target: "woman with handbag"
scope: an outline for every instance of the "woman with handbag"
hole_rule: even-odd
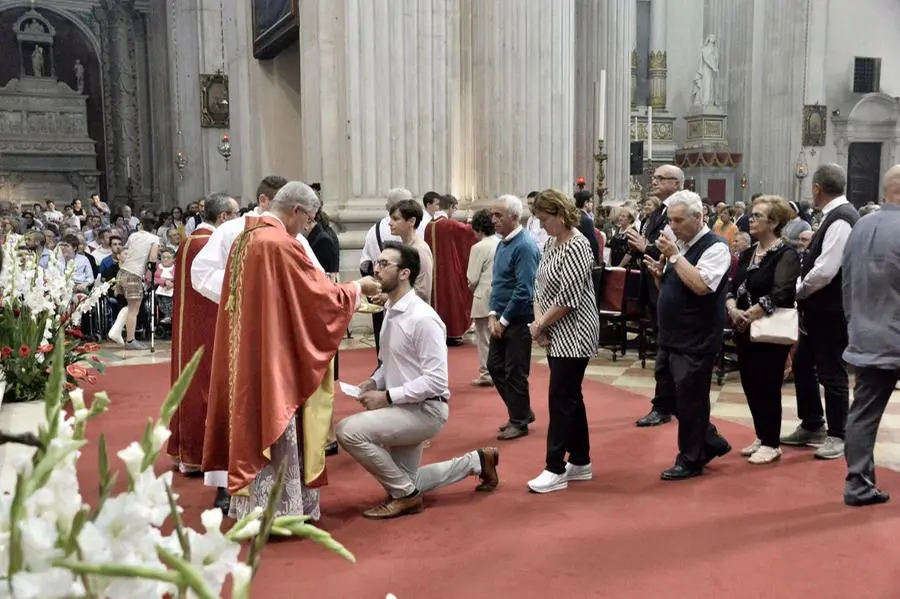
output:
[[[782,414],[781,393],[785,363],[792,344],[797,340],[798,328],[795,301],[796,283],[801,270],[797,252],[781,235],[783,227],[792,217],[791,209],[783,198],[776,196],[761,196],[753,202],[749,228],[757,242],[741,254],[736,273],[729,290],[726,308],[734,328],[741,382],[753,419],[757,439],[741,452],[751,464],[769,464],[782,457],[779,440]]]

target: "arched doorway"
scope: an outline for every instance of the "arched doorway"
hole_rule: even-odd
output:
[[[839,163],[847,168],[848,181],[847,198],[856,205],[862,206],[869,202],[878,202],[882,196],[881,180],[884,172],[893,165],[900,162],[900,99],[880,93],[871,93],[861,98],[835,132],[835,142]]]

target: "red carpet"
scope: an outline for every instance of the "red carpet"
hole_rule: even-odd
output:
[[[546,425],[547,368],[533,367],[532,378],[533,403],[538,420],[528,438],[501,445],[501,489],[490,495],[472,493],[474,478],[429,495],[425,513],[386,522],[365,521],[358,513],[383,497],[380,487],[344,454],[330,460],[330,485],[323,493],[323,526],[358,556],[354,566],[307,541],[280,542],[268,546],[255,586],[255,598],[318,597],[322,599],[381,599],[390,591],[402,599],[509,597],[696,598],[752,599],[789,597],[894,599],[900,596],[900,474],[879,470],[879,483],[896,497],[893,504],[865,509],[846,508],[840,500],[845,463],[813,461],[811,452],[786,449],[782,462],[772,467],[750,467],[736,451],[753,438],[751,430],[725,422],[717,423],[736,450],[715,464],[704,477],[680,483],[661,483],[658,472],[670,465],[675,455],[675,424],[652,430],[634,428],[633,419],[647,411],[647,400],[599,383],[585,383],[592,438],[595,481],[570,485],[569,490],[544,496],[528,494],[524,483],[542,470]],[[426,453],[426,461],[437,461],[481,446],[498,444],[493,437],[506,412],[492,389],[472,389],[467,383],[475,374],[474,347],[451,348],[450,369],[454,379],[451,420]],[[90,427],[93,439],[105,432],[112,452],[138,438],[148,416],[155,413],[167,389],[168,365],[110,368],[97,387],[110,391],[112,410]],[[188,521],[197,525],[199,512],[210,504],[214,493],[197,480],[176,478]],[[375,360],[371,349],[341,353],[341,370],[349,382],[357,383],[370,372]],[[96,454],[90,447],[82,461],[84,487],[94,489]],[[359,409],[353,400],[338,397],[339,416]]]

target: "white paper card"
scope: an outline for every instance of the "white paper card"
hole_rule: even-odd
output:
[[[362,391],[359,387],[342,382],[340,382],[340,387],[343,393],[348,396],[355,398],[360,398]]]

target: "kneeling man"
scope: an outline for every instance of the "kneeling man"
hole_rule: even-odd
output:
[[[379,357],[381,364],[372,376],[361,385],[363,392],[359,401],[366,411],[346,418],[338,424],[336,433],[339,444],[383,486],[389,495],[384,503],[364,512],[364,517],[383,520],[423,510],[423,493],[461,480],[474,474],[480,478],[476,491],[493,491],[499,484],[497,469],[499,454],[497,448],[483,448],[450,460],[420,468],[423,445],[443,428],[449,416],[448,364],[445,326],[433,308],[416,295],[413,287],[420,271],[419,254],[415,248],[395,242],[386,242],[375,267],[375,275],[388,297],[382,331]]]

